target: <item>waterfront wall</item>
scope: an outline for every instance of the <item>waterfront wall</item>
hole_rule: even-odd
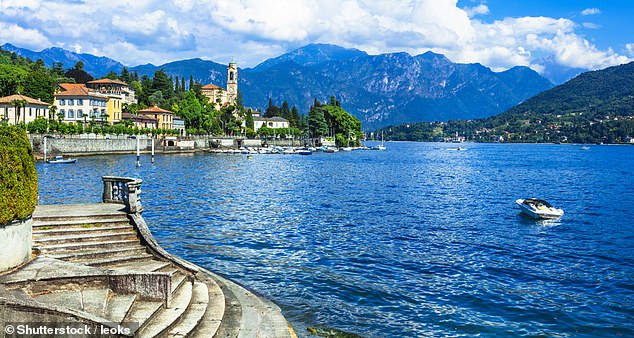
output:
[[[119,136],[83,135],[47,136],[45,143],[43,135],[37,135],[31,134],[29,138],[37,156],[44,156],[44,142],[48,158],[61,154],[71,155],[94,154],[109,154],[136,153],[137,137]],[[164,139],[153,139],[140,135],[138,139],[140,151],[144,153],[150,152],[152,148],[152,142],[154,142],[154,148],[156,153],[175,151],[181,151],[202,150],[214,148],[228,148],[274,146],[299,146],[304,145],[298,140],[284,140],[280,139],[274,140],[247,139],[211,136],[191,136],[178,140],[172,138]]]
[[[6,224],[0,225],[0,249],[0,271],[4,271],[17,266],[29,260],[31,256],[32,246],[32,218],[30,217],[25,220],[17,220]]]

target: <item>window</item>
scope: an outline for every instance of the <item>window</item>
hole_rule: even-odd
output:
[[[78,109],[77,111],[77,115],[78,117],[82,117],[83,115],[83,111],[82,109]]]
[[[73,109],[69,109],[68,112],[68,116],[69,120],[71,118],[75,118],[74,111]],[[82,116],[77,116],[80,117]]]
[[[74,99],[68,99],[68,105],[74,105]]]
[[[60,107],[61,105],[65,105],[65,99],[60,99],[58,100],[59,102]]]
[[[77,99],[77,105],[83,105],[83,99]]]

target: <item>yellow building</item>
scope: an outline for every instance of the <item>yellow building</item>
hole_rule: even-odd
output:
[[[201,88],[201,93],[209,98],[209,102],[215,105],[216,110],[228,105],[235,105],[237,100],[238,88],[238,69],[236,63],[232,61],[229,64],[227,71],[227,89],[224,89],[214,84],[210,84],[206,85]]]
[[[163,109],[156,106],[137,111],[138,115],[148,117],[157,120],[157,127],[163,129],[173,129],[173,125],[174,113],[168,110]]]
[[[122,119],[123,104],[132,104],[136,103],[135,91],[126,83],[120,80],[114,80],[106,78],[87,82],[86,87],[90,90],[108,96],[109,98],[107,110],[108,118],[108,122],[111,124],[118,122]]]
[[[209,84],[201,87],[201,93],[205,96],[209,98],[209,102],[214,104],[217,111],[228,103],[227,98],[227,91],[219,86],[213,84]]]

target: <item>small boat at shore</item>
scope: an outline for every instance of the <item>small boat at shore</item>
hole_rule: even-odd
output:
[[[64,157],[59,155],[54,158],[55,159],[47,160],[46,159],[46,163],[53,164],[67,164],[76,163],[77,159],[69,158],[62,158]]]
[[[517,199],[516,202],[522,212],[534,218],[539,219],[550,219],[557,218],[561,217],[565,212],[561,209],[556,208],[546,201],[544,200],[533,198],[527,198],[525,199]]]

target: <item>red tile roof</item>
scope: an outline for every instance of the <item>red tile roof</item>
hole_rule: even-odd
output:
[[[201,89],[205,89],[218,90],[216,89],[224,90],[224,89],[214,84],[207,84],[209,85],[202,86]]]
[[[155,106],[148,108],[137,111],[141,114],[146,113],[161,113],[174,114],[172,111],[166,110],[159,107],[155,105]]]
[[[49,106],[50,104],[37,99],[34,99],[30,97],[23,95],[17,94],[16,94],[0,98],[0,104],[10,104],[14,100],[25,100],[28,104],[32,105],[36,105]]]
[[[114,80],[106,78],[102,78],[104,79],[95,80],[87,82],[87,84],[117,84],[127,86],[129,85],[125,82],[117,79]]]
[[[88,96],[89,94],[88,90],[85,86],[84,84],[83,84],[82,84],[60,83],[62,84],[58,84],[60,91],[55,94],[55,96]]]
[[[133,114],[127,113],[122,113],[122,120],[131,120],[139,122],[152,122],[156,123],[157,121],[157,119],[156,119],[142,115],[137,116]]]

